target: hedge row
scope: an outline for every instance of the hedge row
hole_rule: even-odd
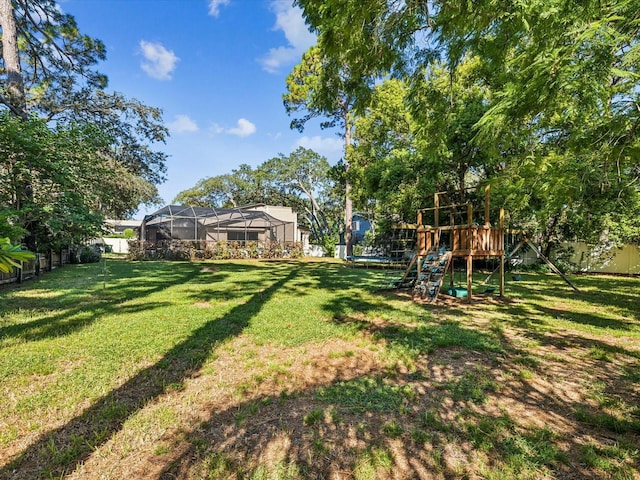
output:
[[[298,242],[283,243],[277,242],[238,242],[220,241],[216,242],[210,241],[178,241],[144,242],[132,239],[129,243],[129,258],[133,260],[181,260],[190,261],[216,259],[220,260],[229,259],[263,259],[298,258],[303,256],[302,244]]]

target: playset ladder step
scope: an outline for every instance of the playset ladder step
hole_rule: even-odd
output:
[[[439,294],[452,258],[452,251],[430,251],[424,259],[419,264],[418,273],[413,291],[414,295],[432,302],[436,300]]]

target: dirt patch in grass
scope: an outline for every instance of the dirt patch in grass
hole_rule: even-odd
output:
[[[381,345],[335,340],[293,349],[254,346],[242,336],[229,344],[225,352],[207,367],[207,372],[188,382],[183,389],[159,399],[176,417],[169,428],[127,438],[126,427],[68,478],[91,478],[99,474],[106,478],[264,478],[332,478],[375,478],[408,479],[482,478],[501,472],[512,478],[637,478],[637,432],[630,423],[617,433],[605,425],[576,420],[578,409],[598,411],[600,404],[589,393],[594,383],[611,377],[611,369],[625,366],[594,361],[585,365],[586,345],[567,346],[559,335],[560,348],[554,345],[555,337],[536,349],[521,348],[504,355],[448,347],[420,357],[411,371],[394,370]],[[629,395],[628,385],[606,384],[608,399]],[[506,330],[502,333],[509,344],[527,343],[521,332]]]
[[[207,308],[211,307],[211,303],[209,302],[196,302],[192,305],[195,307],[202,308]]]

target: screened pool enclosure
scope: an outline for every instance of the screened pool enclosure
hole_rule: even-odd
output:
[[[297,241],[297,224],[294,213],[286,207],[271,207],[262,205],[246,208],[221,209],[205,207],[169,205],[145,217],[140,228],[140,240],[147,242],[188,241],[209,242],[237,242],[244,245],[248,242],[267,243],[275,242],[288,243]],[[268,213],[269,209],[277,211],[279,218]]]

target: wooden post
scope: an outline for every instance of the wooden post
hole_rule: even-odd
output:
[[[467,258],[467,301],[471,303],[472,293],[472,284],[473,266],[473,262],[472,264],[473,259],[472,255],[468,255]]]
[[[505,273],[505,258],[503,253],[500,258],[500,262],[499,291],[499,296],[502,297],[504,296],[504,291],[505,283],[504,279]]]
[[[502,253],[500,257],[500,275],[499,279],[500,283],[499,290],[499,296],[502,297],[504,296],[505,276],[505,252],[504,229],[504,208],[500,208],[499,219],[499,227],[501,232],[502,238],[502,242],[501,249]]]
[[[412,258],[402,278],[402,281],[406,280],[409,275],[411,270],[413,266],[418,261],[419,263],[419,257],[416,253]]]
[[[454,260],[453,255],[450,260],[450,267],[449,271],[450,275],[450,288],[453,289],[455,285],[454,284]]]
[[[467,204],[468,226],[471,226],[473,222],[473,206],[470,202],[468,203]]]
[[[562,277],[568,285],[572,287],[575,292],[580,292],[577,286],[572,283],[540,250],[532,241],[525,237],[525,240],[528,244],[536,253],[551,269],[555,273]]]
[[[489,227],[490,225],[490,186],[488,183],[485,187],[485,198],[484,207],[485,227]]]
[[[439,227],[439,194],[435,192],[434,197],[434,227],[437,228]]]

